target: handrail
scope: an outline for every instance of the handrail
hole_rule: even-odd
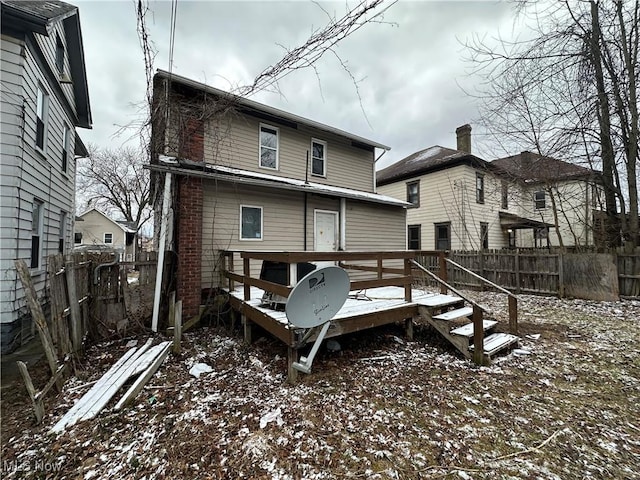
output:
[[[452,260],[448,258],[445,258],[445,261],[466,272],[497,289],[498,290],[512,297],[517,298],[514,294],[508,290],[496,284],[476,273],[466,268]]]
[[[479,304],[467,296],[463,294],[443,280],[435,274],[414,260],[410,260],[411,263],[430,276],[437,282],[444,286],[448,289],[474,306],[478,307],[485,312],[489,313],[489,310],[485,307]]]

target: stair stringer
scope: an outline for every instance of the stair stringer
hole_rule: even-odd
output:
[[[469,348],[469,342],[468,338],[450,334],[451,321],[445,320],[438,320],[434,319],[431,311],[428,307],[420,306],[419,309],[420,316],[424,319],[431,325],[444,337],[458,350],[468,359],[472,359],[473,355]]]

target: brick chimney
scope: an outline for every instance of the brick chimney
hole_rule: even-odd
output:
[[[456,129],[457,145],[457,150],[462,151],[467,153],[471,153],[471,133],[472,127],[468,124],[466,124],[461,126]]]

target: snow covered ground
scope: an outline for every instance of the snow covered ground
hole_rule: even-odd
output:
[[[87,352],[82,369],[66,383],[64,393],[47,401],[44,424],[35,427],[23,387],[2,394],[2,478],[229,479],[416,479],[423,478],[640,479],[640,301],[626,301],[605,303],[521,295],[519,304],[521,343],[518,351],[496,359],[490,367],[478,367],[460,357],[429,328],[417,328],[414,342],[402,340],[402,329],[391,326],[337,339],[342,350],[331,353],[322,348],[311,373],[294,386],[286,384],[286,348],[278,341],[264,337],[247,348],[238,336],[206,328],[187,333],[180,356],[170,356],[130,408],[118,413],[105,410],[97,419],[75,425],[62,435],[48,435],[49,429],[87,389],[78,387],[100,377],[126,350],[127,340],[94,346]],[[506,298],[492,293],[470,292],[480,303],[493,308],[503,325],[507,325]],[[188,372],[195,364],[207,364],[212,370],[198,366],[198,378]]]

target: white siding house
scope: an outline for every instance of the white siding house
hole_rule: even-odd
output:
[[[60,252],[68,252],[72,246],[75,188],[75,159],[86,154],[86,150],[76,133],[76,127],[91,128],[91,119],[78,9],[64,2],[54,1],[43,2],[2,0],[1,71],[1,126],[0,139],[2,154],[0,181],[0,221],[1,252],[0,301],[2,353],[10,351],[33,332],[26,310],[23,292],[13,264],[16,259],[23,259],[30,268],[38,294],[43,295],[47,270],[46,256]]]
[[[135,260],[136,230],[131,222],[117,221],[112,219],[105,214],[94,208],[78,216],[76,220],[74,234],[74,242],[75,248],[91,249],[91,247],[95,247],[112,249],[120,255],[120,261],[131,262]]]
[[[457,149],[434,146],[415,153],[377,173],[378,192],[413,203],[407,212],[407,248],[414,249],[474,250],[525,247],[570,246],[575,247],[593,245],[593,213],[597,206],[599,172],[528,152],[489,162],[471,154],[471,126],[465,125],[457,129]]]

